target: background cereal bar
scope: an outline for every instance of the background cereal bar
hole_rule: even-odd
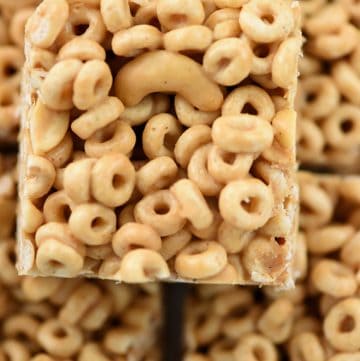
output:
[[[0,301],[0,360],[23,361],[68,361],[72,360],[85,361],[93,360],[114,361],[160,361],[159,331],[162,324],[161,303],[162,298],[160,287],[154,284],[149,284],[145,287],[120,285],[108,281],[77,279],[66,279],[19,277],[15,267],[15,249],[16,243],[13,237],[15,213],[16,194],[15,159],[10,156],[0,156],[0,163]]]
[[[295,288],[291,290],[280,290],[273,287],[265,287],[261,290],[225,286],[211,287],[207,285],[198,286],[191,291],[188,297],[185,331],[185,361],[248,361],[259,360],[353,361],[358,360],[360,355],[360,299],[359,295],[360,235],[359,231],[360,199],[355,190],[359,182],[357,178],[299,173],[301,201],[300,224],[301,231],[298,238],[293,268],[298,281]]]
[[[16,142],[19,125],[20,114],[19,110],[20,100],[20,86],[21,70],[24,60],[23,48],[24,46],[24,30],[25,24],[37,5],[41,1],[35,0],[18,0],[14,1],[0,0],[0,147],[8,146]]]
[[[350,173],[359,172],[360,168],[360,30],[359,5],[353,0],[338,0],[333,2],[325,1],[310,1],[302,2],[303,12],[303,32],[307,40],[304,47],[304,57],[300,63],[300,71],[301,75],[299,84],[297,106],[299,114],[298,151],[298,157],[303,166],[320,167]]]
[[[1,270],[1,281],[8,282],[1,285],[1,299],[0,356],[12,360],[18,354],[19,360],[46,361],[71,360],[87,361],[95,358],[101,360],[160,361],[160,353],[157,345],[161,318],[160,304],[161,300],[159,287],[155,284],[145,288],[133,286],[117,285],[108,281],[86,280],[82,279],[72,280],[49,278],[15,278],[10,282],[6,273],[16,272],[13,264],[10,259]],[[1,247],[1,258],[5,259],[6,253]]]
[[[161,279],[179,281],[242,284],[274,284],[288,286],[292,284],[290,266],[296,229],[297,187],[295,180],[295,113],[293,109],[298,60],[301,44],[298,4],[289,0],[207,1],[194,0],[122,1],[106,0],[88,1],[44,0],[27,24],[25,39],[25,65],[23,85],[21,160],[20,173],[19,267],[20,274],[68,277],[82,275],[126,282],[145,282]]]
[[[100,281],[79,279],[75,280],[47,278],[14,277],[11,281],[7,274],[16,271],[12,260],[4,264],[0,276],[1,282],[0,343],[0,356],[8,360],[41,361],[76,360],[83,361],[96,360],[160,361],[160,353],[158,340],[161,317],[161,296],[159,287],[155,284],[145,288],[134,286],[117,285],[109,281]],[[1,256],[4,261],[7,255],[1,247]]]

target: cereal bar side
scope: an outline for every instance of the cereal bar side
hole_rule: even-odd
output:
[[[298,2],[288,0],[254,0],[235,2],[188,0],[184,1],[162,0],[148,2],[103,0],[97,1],[44,0],[27,23],[25,39],[25,65],[23,81],[20,171],[19,270],[21,274],[66,277],[82,275],[132,283],[162,281],[292,286],[291,263],[295,242],[298,193],[295,175],[296,170],[295,139],[296,117],[294,103],[301,43]]]

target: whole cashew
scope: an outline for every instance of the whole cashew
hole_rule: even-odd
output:
[[[202,111],[214,111],[220,108],[223,102],[223,96],[219,86],[209,79],[208,79],[200,65],[193,60],[183,55],[170,52],[163,50],[147,53],[126,64],[118,73],[115,80],[115,93],[126,106],[133,106],[137,104],[146,96],[151,93],[158,92],[174,92],[181,95],[189,102]]]

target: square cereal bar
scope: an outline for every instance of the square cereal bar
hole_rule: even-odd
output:
[[[23,277],[17,287],[22,289],[25,298],[15,313],[6,318],[5,323],[9,336],[11,332],[11,325],[15,324],[15,320],[25,316],[24,321],[35,323],[36,327],[33,338],[34,350],[28,349],[33,356],[32,361],[51,361],[67,359],[82,361],[88,361],[93,359],[106,360],[143,361],[160,361],[160,327],[162,323],[161,306],[162,299],[159,285],[150,284],[145,287],[124,285],[118,285],[111,281],[76,279],[37,278]],[[31,315],[31,309],[35,304],[46,306],[52,310],[52,314],[43,316],[42,321],[36,321],[36,315]]]
[[[298,130],[298,159],[306,168],[321,168],[349,173],[358,173],[360,169],[360,18],[359,5],[349,0],[337,0],[335,1],[321,1],[301,2],[303,13],[303,33],[307,40],[304,47],[304,56],[300,62],[300,79],[296,105],[299,115]]]
[[[0,272],[1,288],[1,308],[0,312],[1,330],[0,356],[13,354],[16,350],[23,360],[40,361],[75,360],[88,361],[93,359],[135,361],[160,361],[160,328],[162,324],[161,303],[162,298],[159,285],[149,284],[145,287],[124,285],[119,285],[109,281],[100,280],[45,278],[17,277],[14,262],[4,262],[6,255],[4,246],[15,245],[15,240],[7,241],[0,240],[0,255],[2,262],[2,268]],[[12,274],[13,278],[8,277]]]
[[[20,168],[19,261],[18,266],[20,274],[68,277],[81,275],[125,282],[144,282],[159,280],[212,283],[293,285],[290,269],[296,231],[297,193],[296,180],[294,95],[297,82],[297,67],[301,44],[298,3],[288,0],[213,1],[189,0],[128,1],[100,0],[86,1],[44,0],[27,24],[25,39],[26,60],[22,88],[22,122]]]
[[[220,361],[227,360],[231,361],[260,360],[279,361],[281,352],[279,346],[289,340],[293,325],[295,306],[288,297],[281,297],[277,299],[265,298],[265,294],[262,290],[262,299],[257,298],[252,288],[244,287],[214,286],[200,285],[193,288],[188,296],[186,307],[186,312],[184,332],[184,361]],[[279,324],[272,322],[275,317]],[[296,360],[295,358],[285,358],[283,359]]]

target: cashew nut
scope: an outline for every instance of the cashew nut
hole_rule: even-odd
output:
[[[27,160],[27,166],[25,188],[25,195],[32,199],[40,198],[48,192],[51,188],[55,180],[56,173],[53,164],[45,158],[38,156],[30,155]]]
[[[30,134],[32,147],[35,154],[42,155],[49,151],[59,144],[63,139],[68,129],[69,123],[69,112],[54,111],[45,106],[39,98],[31,114],[30,129]]]
[[[208,79],[200,65],[193,60],[181,54],[176,54],[163,50],[146,53],[138,57],[124,66],[117,75],[115,81],[115,93],[126,106],[133,106],[137,104],[146,96],[151,93],[158,92],[174,92],[181,95],[188,101],[196,107],[203,111],[214,111],[220,108],[223,102],[223,95],[219,86],[209,79]]]

